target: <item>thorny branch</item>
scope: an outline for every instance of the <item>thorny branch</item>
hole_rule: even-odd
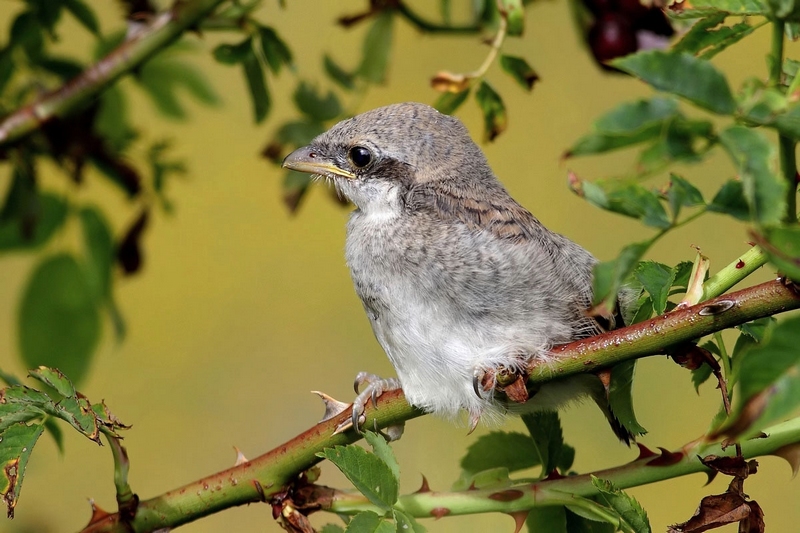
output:
[[[298,475],[320,461],[316,453],[328,447],[354,442],[361,437],[353,431],[333,435],[334,429],[350,416],[349,410],[319,424],[259,457],[140,503],[132,521],[123,524],[118,513],[96,515],[82,533],[125,532],[131,527],[138,532],[154,531],[163,528],[172,528],[229,507],[269,500],[282,493],[296,480]],[[534,368],[530,380],[539,383],[552,379],[594,370],[627,360],[661,353],[669,346],[763,317],[800,308],[800,296],[796,287],[781,280],[775,280],[720,297],[683,310],[672,312],[638,324],[558,347],[559,360],[545,368]],[[367,408],[365,427],[381,429],[425,414],[407,404],[400,390],[381,395],[379,409]]]

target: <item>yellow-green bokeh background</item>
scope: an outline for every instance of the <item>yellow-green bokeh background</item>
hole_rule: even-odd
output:
[[[323,51],[349,67],[358,61],[363,26],[347,31],[335,25],[336,16],[364,9],[361,1],[335,3],[293,0],[282,10],[269,1],[258,17],[276,27],[295,53],[298,70],[270,80],[275,105],[266,125],[255,126],[240,70],[215,64],[205,52],[192,59],[208,76],[224,102],[212,110],[191,103],[188,122],[165,121],[129,79],[122,82],[130,90],[134,120],[149,141],[168,136],[191,168],[186,180],[173,180],[168,191],[177,206],[175,217],[153,216],[145,238],[145,271],[130,279],[117,276],[116,295],[130,331],[122,345],[114,343],[109,322],[90,377],[81,388],[93,401],[104,399],[117,416],[134,427],[125,434],[133,488],[144,500],[233,464],[235,445],[251,458],[291,438],[320,419],[323,405],[308,391],[319,390],[349,400],[352,378],[359,369],[391,376],[391,367],[376,342],[352,287],[343,257],[345,210],[331,203],[322,185],[314,187],[297,216],[290,216],[280,201],[281,171],[258,156],[276,126],[295,114],[289,98],[298,76],[326,84],[320,65]],[[542,78],[531,95],[524,92],[494,66],[488,78],[505,99],[510,115],[508,131],[485,150],[492,167],[514,196],[551,228],[570,237],[603,259],[612,259],[624,243],[652,234],[636,222],[596,210],[568,191],[565,178],[568,168],[593,178],[622,172],[633,159],[627,154],[562,163],[560,153],[589,128],[593,119],[620,101],[651,94],[647,87],[628,78],[604,74],[595,66],[575,35],[566,0],[539,2],[529,8],[525,40],[509,40],[506,51],[527,57]],[[88,497],[107,510],[115,508],[110,453],[66,429],[66,453],[61,457],[49,436],[42,437],[28,468],[15,520],[0,519],[0,531],[75,532],[89,519]],[[717,392],[707,384],[698,398],[691,386],[688,373],[662,357],[640,363],[634,394],[640,421],[651,431],[641,442],[673,449],[701,435],[718,406]],[[404,23],[397,23],[389,85],[369,91],[356,111],[405,100],[433,102],[436,96],[428,87],[428,78],[438,70],[469,71],[481,63],[486,50],[476,37],[451,38],[423,35]],[[477,435],[430,416],[409,422],[404,439],[393,445],[402,466],[402,491],[415,491],[424,473],[434,489],[446,489],[457,476],[459,457]],[[718,269],[746,249],[746,228],[713,214],[663,240],[649,257],[667,262],[693,259],[696,244]],[[562,414],[566,439],[577,447],[576,470],[590,471],[632,460],[636,453],[618,444],[594,406],[581,405]],[[785,462],[767,457],[745,490],[763,506],[770,532],[793,531],[800,520],[799,491]],[[631,490],[648,511],[655,531],[691,517],[702,495],[725,490],[725,479],[704,488],[705,476],[697,475]],[[39,255],[6,255],[0,262],[0,367],[23,375],[16,353],[15,316],[25,278]],[[102,202],[118,235],[136,214],[117,191],[93,174],[84,187],[75,188],[50,167],[43,186],[67,194],[74,203]],[[267,505],[253,505],[223,512],[184,527],[186,532],[278,531]],[[737,86],[749,72],[764,75],[769,33],[762,31],[715,60]],[[512,520],[500,514],[424,521],[431,532],[512,531]],[[709,194],[734,172],[724,157],[715,157],[700,169],[685,169]],[[93,41],[77,24],[67,20],[60,31],[62,49],[88,59]],[[73,222],[44,252],[80,249]],[[483,122],[471,100],[458,114],[479,141]],[[105,32],[118,26],[117,5],[97,4]],[[346,487],[344,478],[326,464],[322,482]],[[3,29],[18,5],[4,1],[0,14]],[[208,49],[225,38],[213,33],[199,42]],[[434,3],[419,2],[419,9],[435,14]],[[520,421],[512,420],[503,429],[522,429]],[[0,178],[3,190],[11,176],[7,169]],[[315,524],[337,518],[315,516]]]

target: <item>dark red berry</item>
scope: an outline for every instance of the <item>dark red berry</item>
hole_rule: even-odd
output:
[[[598,19],[589,31],[588,42],[593,54],[599,63],[604,63],[612,59],[630,54],[637,50],[637,38],[632,26],[625,17],[617,13],[607,13]]]

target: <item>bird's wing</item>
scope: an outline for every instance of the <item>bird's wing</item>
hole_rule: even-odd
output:
[[[518,243],[528,242],[533,240],[543,243],[550,241],[547,237],[552,234],[528,211],[516,202],[499,183],[481,183],[479,187],[442,180],[423,184],[412,188],[406,198],[408,207],[413,211],[421,211],[447,222],[459,221],[474,231],[485,231],[500,239]]]

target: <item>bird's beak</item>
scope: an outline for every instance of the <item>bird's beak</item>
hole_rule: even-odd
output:
[[[354,174],[335,165],[331,162],[326,160],[310,146],[307,146],[296,150],[287,156],[282,163],[282,167],[297,171],[332,177],[337,176],[353,179],[356,177]]]

